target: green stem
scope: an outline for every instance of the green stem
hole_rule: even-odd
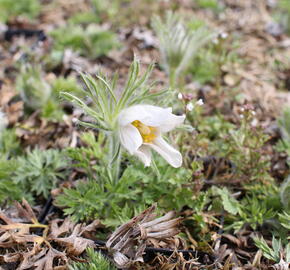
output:
[[[114,184],[118,183],[120,171],[121,157],[121,149],[119,140],[118,135],[117,133],[112,133],[110,134],[109,135],[109,153],[108,158],[109,162],[109,166],[113,180]]]
[[[170,69],[169,76],[169,86],[171,90],[176,88],[176,83],[177,85],[176,78],[176,69]]]

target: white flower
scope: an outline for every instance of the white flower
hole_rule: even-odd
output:
[[[204,104],[203,100],[201,99],[199,99],[196,103],[196,105],[203,106]]]
[[[149,166],[151,162],[151,148],[157,152],[172,166],[176,168],[181,166],[182,162],[182,157],[180,153],[165,141],[162,137],[162,133],[164,133],[172,130],[179,125],[183,123],[185,116],[179,116],[172,114],[172,108],[165,108],[149,105],[135,105],[121,111],[118,117],[120,142],[125,149],[131,154],[136,156],[147,166]]]
[[[188,111],[192,111],[194,107],[194,106],[191,102],[186,105],[186,108]]]
[[[251,113],[254,117],[256,114],[256,112],[252,110],[251,109]]]
[[[226,39],[228,37],[228,33],[224,32],[223,31],[220,35],[222,39]]]
[[[178,95],[178,99],[181,100],[183,99],[183,97],[182,93],[179,92]]]

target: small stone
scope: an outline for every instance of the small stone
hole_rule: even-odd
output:
[[[231,74],[228,74],[224,76],[224,82],[229,86],[234,86],[237,82],[237,77],[235,75]]]
[[[281,24],[277,23],[278,22],[270,21],[272,22],[268,22],[265,29],[266,31],[266,32],[275,37],[281,36],[284,32],[284,30]]]

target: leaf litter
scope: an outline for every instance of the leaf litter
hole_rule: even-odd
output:
[[[68,219],[53,219],[46,225],[39,223],[36,216],[27,201],[23,200],[21,204],[15,201],[15,208],[18,214],[12,217],[8,217],[4,212],[0,212],[0,221],[1,219],[0,231],[0,263],[6,265],[3,269],[10,269],[10,266],[15,267],[19,270],[30,269],[42,269],[46,270],[55,269],[67,269],[67,264],[69,260],[79,260],[78,257],[88,248],[98,248],[92,233],[102,226],[98,219],[87,225],[83,224],[76,224]],[[178,247],[177,243],[180,241],[176,236],[181,231],[178,228],[182,218],[174,218],[176,213],[170,212],[161,217],[156,218],[156,205],[153,205],[137,216],[128,222],[122,225],[113,232],[102,248],[117,266],[123,269],[138,267],[139,262],[144,262],[143,257],[149,245],[160,246],[160,242],[171,242],[171,247]],[[169,258],[159,255],[153,260],[164,260],[165,257],[169,262],[174,256],[176,261],[184,261],[182,254],[177,250],[171,249],[172,254]]]
[[[0,219],[4,224],[0,226],[0,251],[5,254],[0,255],[1,264],[5,263],[9,264],[14,263],[18,264],[17,269],[43,269],[67,269],[66,265],[69,259],[80,255],[87,247],[95,247],[94,241],[82,236],[85,234],[96,230],[100,225],[100,221],[95,221],[88,225],[80,224],[75,224],[68,219],[53,219],[48,225],[40,224],[37,219],[32,209],[27,201],[23,200],[22,205],[16,201],[15,206],[18,213],[18,217],[9,218],[2,211],[0,214]]]

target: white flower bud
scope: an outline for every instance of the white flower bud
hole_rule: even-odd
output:
[[[188,111],[192,111],[194,107],[194,106],[191,102],[186,105],[186,108]]]
[[[253,127],[257,127],[259,122],[257,118],[254,118],[251,122],[251,126]]]
[[[226,39],[228,37],[228,33],[224,32],[223,31],[220,35],[222,39]]]

